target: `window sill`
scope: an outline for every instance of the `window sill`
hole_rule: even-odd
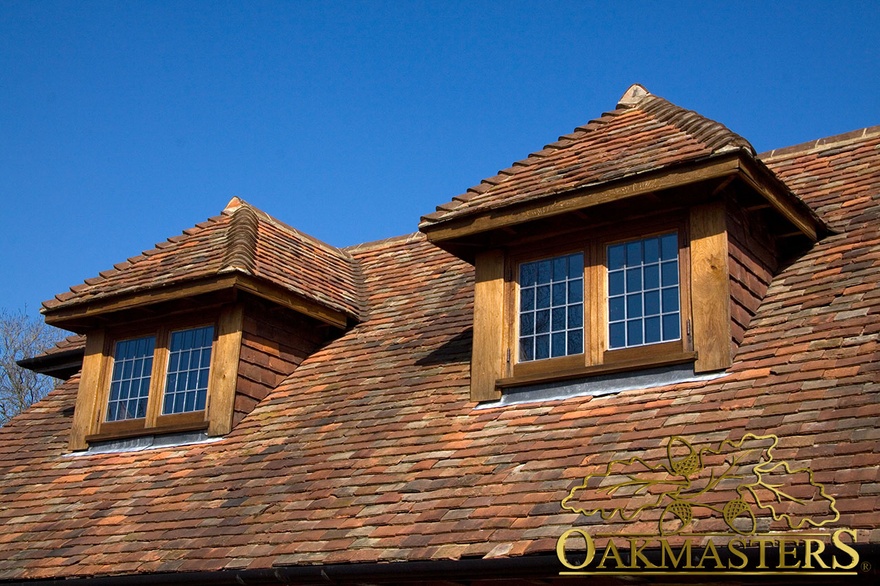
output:
[[[698,353],[690,351],[688,352],[680,352],[645,358],[629,360],[617,360],[611,363],[586,367],[582,367],[558,370],[551,373],[531,374],[504,378],[496,380],[496,385],[499,389],[529,385],[541,382],[549,382],[628,371],[634,371],[649,368],[687,363],[696,361]]]
[[[124,439],[141,436],[207,430],[209,424],[205,419],[204,410],[199,412],[162,416],[159,420],[160,424],[152,427],[146,427],[143,420],[136,420],[101,424],[100,432],[85,437],[85,442],[96,442],[119,439]]]

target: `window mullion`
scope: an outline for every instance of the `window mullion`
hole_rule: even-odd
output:
[[[604,351],[606,347],[607,318],[606,313],[607,300],[606,287],[606,280],[600,243],[592,239],[587,245],[585,259],[585,317],[588,334],[585,341],[586,347],[585,357],[587,366],[599,364],[603,362]]]
[[[157,341],[154,357],[152,375],[147,409],[146,426],[153,427],[157,425],[157,421],[161,410],[162,398],[164,391],[168,359],[170,330],[165,327],[161,327],[156,335]]]

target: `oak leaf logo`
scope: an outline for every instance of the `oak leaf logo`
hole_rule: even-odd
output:
[[[720,517],[728,529],[736,534],[750,535],[758,532],[758,518],[769,513],[772,520],[785,522],[789,529],[801,529],[807,525],[817,527],[837,521],[840,516],[834,500],[814,478],[810,468],[795,468],[783,460],[776,460],[773,452],[779,441],[778,436],[746,434],[738,441],[724,440],[716,446],[705,445],[696,447],[683,437],[673,435],[666,443],[666,457],[655,462],[639,457],[615,460],[608,463],[602,473],[589,475],[562,500],[561,507],[587,516],[598,515],[607,522],[617,517],[626,522],[634,521],[648,510],[658,519],[658,530],[661,535],[675,535],[693,526],[706,510]]]

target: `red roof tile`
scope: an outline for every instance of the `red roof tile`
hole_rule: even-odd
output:
[[[419,228],[592,185],[653,171],[739,149],[754,155],[754,150],[748,142],[719,123],[677,106],[660,97],[651,94],[636,84],[626,92],[615,110],[607,113],[518,162],[445,204],[438,206],[437,211],[423,217]]]
[[[157,289],[224,273],[239,272],[257,277],[311,300],[355,318],[361,317],[360,294],[356,262],[347,253],[313,238],[269,216],[235,197],[220,216],[211,218],[156,246],[75,287],[43,303],[44,313],[128,294]]]

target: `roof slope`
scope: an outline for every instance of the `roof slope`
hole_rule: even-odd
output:
[[[823,217],[833,230],[846,230],[850,225],[876,222],[877,216],[876,208],[880,191],[880,173],[877,168],[880,145],[880,125],[764,153],[760,157],[791,189]]]
[[[824,240],[775,278],[728,374],[715,380],[589,397],[478,409],[468,401],[472,269],[415,235],[349,249],[362,267],[370,317],[309,358],[226,437],[216,442],[138,452],[65,456],[66,441],[77,384],[76,377],[0,431],[0,549],[0,579],[259,568],[283,565],[494,557],[553,552],[557,536],[579,519],[558,505],[572,487],[616,457],[665,454],[664,439],[677,434],[706,443],[772,433],[780,437],[777,456],[797,466],[811,466],[815,478],[837,501],[839,525],[859,529],[859,540],[880,544],[880,376],[880,200],[880,149],[873,134],[845,144],[826,144],[769,160],[841,232]],[[823,189],[801,180],[814,172],[821,161]],[[622,529],[597,518],[590,521],[595,531]],[[843,163],[848,153],[860,160],[857,171]]]
[[[126,261],[43,303],[44,313],[128,294],[167,287],[225,273],[238,272],[260,278],[310,300],[357,318],[361,317],[361,290],[356,263],[348,253],[313,238],[273,218],[237,198],[233,198],[221,214],[197,225],[143,253]]]
[[[634,85],[625,93],[616,110],[607,113],[518,162],[437,208],[435,212],[422,217],[421,228],[442,222],[571,190],[653,171],[739,149],[754,155],[754,150],[746,140],[719,123],[649,93],[642,86]]]

